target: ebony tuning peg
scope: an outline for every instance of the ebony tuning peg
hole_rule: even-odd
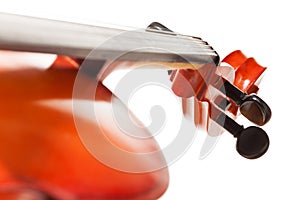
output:
[[[237,138],[236,147],[237,152],[242,156],[249,159],[255,159],[260,157],[265,154],[268,149],[269,145],[269,140],[268,136],[264,130],[258,127],[252,126],[245,128],[241,125],[240,125],[232,119],[222,112],[220,111],[216,108],[212,108],[212,112],[214,113],[212,119],[216,122],[221,126],[223,127],[235,137]]]
[[[269,107],[262,99],[255,95],[246,95],[243,99],[243,100],[240,106],[240,110],[241,114],[254,123],[261,126],[265,124],[270,120],[271,116],[271,110]]]
[[[229,98],[233,100],[240,108],[240,113],[244,116],[249,120],[254,123],[261,126],[267,123],[270,119],[272,114],[271,115],[271,110],[269,106],[260,98],[257,95],[253,94],[249,95],[241,91],[224,78],[220,77],[216,84],[218,89]]]

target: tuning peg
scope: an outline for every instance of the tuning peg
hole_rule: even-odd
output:
[[[228,116],[216,108],[212,107],[212,119],[229,132],[235,137],[237,138],[236,149],[239,154],[244,157],[250,159],[255,159],[260,157],[265,154],[268,149],[269,145],[269,140],[268,136],[264,130],[258,127],[252,126],[245,128],[241,125],[236,122]]]
[[[267,123],[270,119],[272,114],[271,115],[271,110],[269,106],[260,98],[257,95],[253,94],[249,95],[241,91],[240,90],[225,79],[221,77],[219,77],[217,82],[213,85],[229,98],[235,102],[240,108],[241,114],[245,116],[247,119],[256,124],[261,126]]]

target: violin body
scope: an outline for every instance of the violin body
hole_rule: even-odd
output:
[[[22,199],[22,196],[31,195],[28,199],[75,199],[153,199],[157,198],[166,190],[168,183],[168,172],[167,168],[153,172],[137,173],[122,172],[105,165],[99,161],[84,147],[77,132],[74,122],[72,110],[72,92],[74,82],[78,69],[66,67],[73,65],[61,59],[55,61],[49,69],[41,69],[31,66],[30,60],[34,61],[40,55],[28,54],[25,62],[20,65],[15,61],[21,58],[19,53],[0,51],[2,61],[6,57],[11,60],[5,60],[6,66],[0,65],[0,90],[2,95],[0,107],[1,112],[0,119],[0,199]],[[122,145],[122,148],[135,152],[158,151],[159,147],[154,139],[142,141],[124,137],[115,137],[115,141],[110,145]],[[97,115],[109,116],[112,111],[108,106],[112,98],[116,98],[106,87],[99,83],[97,90],[97,96],[96,101],[105,113],[98,111]],[[114,125],[113,119],[108,118],[108,122],[104,124],[102,128],[107,136],[124,135]],[[164,162],[162,154],[160,158],[146,162],[137,160],[130,161],[143,165],[152,165],[148,162]],[[86,122],[86,133],[99,126],[97,123]],[[108,151],[99,142],[99,151]],[[121,159],[112,155],[111,159]],[[128,161],[124,157],[124,164]],[[147,132],[142,134],[151,135]],[[87,116],[79,116],[83,118]]]

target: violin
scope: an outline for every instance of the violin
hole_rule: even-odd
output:
[[[234,51],[222,60],[211,46],[200,38],[178,34],[157,22],[151,24],[144,30],[124,30],[113,28],[0,13],[0,23],[2,27],[0,34],[0,88],[1,98],[0,111],[0,199],[10,200],[19,199],[52,199],[65,200],[78,199],[82,200],[103,199],[157,199],[166,191],[169,181],[167,164],[171,161],[160,148],[152,134],[127,107],[119,96],[105,86],[104,81],[113,71],[124,69],[150,68],[154,70],[159,68],[164,70],[154,77],[166,81],[173,93],[181,99],[183,116],[191,119],[195,127],[204,127],[210,136],[215,137],[226,131],[232,134],[237,140],[236,149],[241,156],[250,159],[260,158],[267,150],[269,145],[269,137],[261,127],[271,119],[271,108],[257,95],[260,78],[266,68],[261,66],[252,58],[248,58],[240,51]],[[240,113],[257,126],[244,127],[234,121]],[[133,80],[143,80],[147,77],[137,77]]]

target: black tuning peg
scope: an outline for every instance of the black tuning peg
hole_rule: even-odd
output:
[[[254,123],[261,126],[265,124],[270,120],[271,116],[271,110],[269,107],[262,99],[255,95],[246,95],[243,99],[243,100],[240,106],[240,110],[241,114]]]
[[[272,114],[271,115],[271,110],[267,104],[260,98],[257,95],[253,94],[249,95],[241,91],[224,78],[220,77],[219,78],[218,80],[215,84],[216,88],[218,89],[229,98],[235,102],[240,108],[240,113],[244,116],[249,120],[254,123],[261,126],[267,123],[270,119]]]
[[[258,127],[252,126],[245,128],[241,125],[240,125],[232,119],[222,112],[212,106],[212,119],[216,122],[221,126],[223,127],[235,137],[237,138],[236,149],[239,154],[244,157],[250,159],[255,159],[260,157],[266,153],[268,149],[269,145],[269,140],[268,136],[264,130]]]

